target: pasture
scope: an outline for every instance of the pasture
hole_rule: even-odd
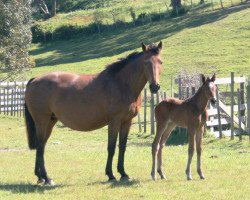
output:
[[[61,199],[172,199],[249,199],[250,188],[249,184],[250,180],[250,145],[248,137],[243,137],[243,141],[239,142],[237,137],[233,142],[228,138],[224,138],[220,140],[208,135],[204,140],[204,152],[202,157],[203,169],[206,180],[200,180],[196,171],[196,154],[192,163],[193,181],[187,181],[184,173],[187,159],[187,145],[166,146],[163,150],[163,168],[168,180],[157,180],[157,182],[153,182],[150,175],[151,167],[151,144],[153,140],[153,135],[138,133],[137,127],[133,126],[129,136],[126,154],[125,164],[127,172],[134,179],[130,182],[119,182],[109,183],[105,174],[105,167],[107,155],[107,127],[95,131],[86,133],[74,131],[64,127],[59,123],[55,128],[49,141],[46,147],[45,158],[48,174],[55,180],[56,186],[52,187],[42,187],[36,186],[36,178],[34,174],[34,169],[35,151],[28,150],[23,118],[10,117],[1,115],[0,120],[1,127],[0,132],[1,137],[0,142],[0,199],[6,200],[11,199]],[[113,166],[115,175],[119,179],[116,169],[117,159],[117,150],[116,152]]]
[[[249,40],[250,34],[249,30],[250,18],[248,17],[250,13],[249,5],[247,4],[221,10],[217,10],[209,12],[205,12],[198,10],[187,15],[180,17],[124,30],[104,33],[100,35],[95,35],[88,37],[81,37],[65,41],[59,41],[42,44],[33,44],[30,53],[36,65],[28,74],[26,79],[59,70],[86,74],[99,72],[104,69],[105,65],[109,64],[115,61],[119,58],[124,57],[133,51],[141,51],[141,42],[149,43],[163,41],[163,49],[162,56],[164,69],[161,78],[161,88],[165,91],[169,91],[170,87],[170,77],[178,75],[184,70],[191,73],[198,73],[211,74],[216,72],[218,78],[228,76],[230,71],[235,72],[235,76],[250,74]]]

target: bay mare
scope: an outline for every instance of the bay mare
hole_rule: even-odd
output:
[[[194,151],[194,144],[196,140],[197,160],[197,171],[201,179],[205,178],[202,172],[201,167],[202,140],[204,131],[204,127],[206,120],[208,116],[207,111],[207,106],[210,99],[213,105],[216,101],[216,85],[214,84],[215,78],[215,73],[210,80],[210,78],[205,79],[205,75],[202,75],[202,80],[203,84],[194,96],[190,98],[185,100],[181,100],[174,98],[169,98],[164,100],[157,105],[155,109],[155,115],[157,126],[157,132],[154,141],[152,145],[152,168],[151,175],[153,180],[156,180],[156,156],[157,158],[157,171],[162,179],[165,179],[165,176],[162,171],[162,150],[167,140],[170,135],[172,130],[177,126],[187,128],[188,132],[189,147],[188,148],[188,160],[186,170],[187,179],[192,181],[191,171],[190,167]]]
[[[108,124],[108,157],[106,167],[106,174],[111,181],[115,179],[112,170],[112,162],[115,151],[117,138],[119,132],[119,152],[117,169],[120,174],[122,179],[130,179],[125,171],[124,166],[124,157],[128,134],[131,126],[132,118],[136,116],[141,106],[141,92],[148,81],[150,85],[150,91],[155,94],[160,88],[159,83],[160,71],[162,63],[160,54],[162,49],[162,41],[158,45],[154,44],[146,46],[142,42],[142,52],[138,53],[136,52],[129,55],[125,58],[109,65],[105,70],[98,74],[94,75],[80,75],[63,72],[56,72],[43,76],[31,79],[27,85],[25,96],[25,114],[29,147],[31,149],[36,149],[35,175],[38,177],[38,184],[53,184],[53,180],[48,177],[45,167],[44,160],[44,152],[46,143],[51,134],[53,128],[58,120],[71,129],[82,131],[91,131],[102,127]]]

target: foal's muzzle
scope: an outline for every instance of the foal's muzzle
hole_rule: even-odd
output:
[[[160,88],[160,85],[158,84],[151,83],[149,87],[152,94],[153,93],[157,93]]]
[[[212,99],[210,100],[212,105],[214,106],[217,102],[218,101],[214,98],[210,98]]]

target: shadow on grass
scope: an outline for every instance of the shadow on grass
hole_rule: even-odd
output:
[[[87,184],[88,186],[95,185],[107,185],[109,189],[110,188],[123,187],[130,187],[135,186],[140,184],[140,181],[138,180],[133,179],[131,180],[125,180],[109,181],[102,181],[98,182],[100,181],[92,182]]]
[[[36,59],[36,64],[38,68],[47,65],[52,66],[60,64],[79,62],[102,57],[110,57],[139,47],[139,44],[143,41],[147,43],[157,42],[165,38],[170,37],[186,28],[193,28],[221,20],[233,13],[239,12],[250,7],[246,5],[238,6],[223,10],[216,11],[209,13],[194,13],[187,16],[184,16],[158,22],[151,25],[147,25],[121,30],[114,31],[100,35],[96,35],[89,37],[83,37],[68,41],[60,41],[43,44],[40,48],[30,51],[30,54],[34,56],[45,53],[50,51],[53,52],[52,54],[43,58]],[[56,53],[56,57],[54,53]]]
[[[13,193],[43,193],[44,191],[53,190],[57,188],[63,187],[63,185],[47,186],[40,186],[29,183],[16,183],[10,184],[0,183],[0,190],[7,191],[9,191]]]

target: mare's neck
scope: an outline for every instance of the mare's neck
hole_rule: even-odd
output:
[[[196,104],[199,111],[199,112],[203,112],[207,107],[209,99],[207,97],[204,91],[204,89],[202,86],[201,89],[200,87],[198,91],[192,98],[192,99],[195,103]]]
[[[144,55],[141,56],[133,62],[130,63],[121,70],[118,75],[119,80],[126,86],[130,93],[132,93],[134,98],[137,99],[145,86],[147,82],[147,79],[144,71],[143,56]]]

